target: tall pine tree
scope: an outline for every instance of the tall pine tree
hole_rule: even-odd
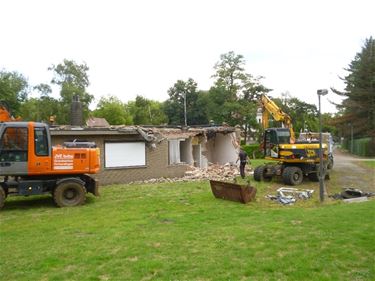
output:
[[[353,125],[354,133],[357,137],[368,136],[375,136],[375,41],[371,36],[369,39],[366,39],[365,43],[360,53],[357,53],[354,59],[346,70],[350,73],[343,79],[346,85],[345,90],[341,92],[335,89],[331,89],[336,93],[344,97],[342,104],[337,106],[342,111],[342,116],[337,119],[342,126],[349,124]]]

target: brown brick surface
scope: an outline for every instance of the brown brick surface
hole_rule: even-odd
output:
[[[146,144],[146,167],[104,168],[104,155],[105,157],[104,144],[107,141],[129,141],[140,140],[138,136],[131,135],[127,136],[97,136],[87,136],[81,137],[77,136],[77,139],[82,139],[95,142],[101,152],[101,170],[99,174],[95,176],[99,181],[101,185],[117,184],[163,177],[170,178],[183,177],[185,172],[188,168],[188,165],[181,164],[179,165],[168,165],[168,141],[164,140],[160,143],[156,144],[156,148],[152,149]],[[53,145],[61,144],[65,141],[72,141],[72,136],[56,136],[51,136]]]

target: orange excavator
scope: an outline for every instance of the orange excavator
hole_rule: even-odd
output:
[[[100,172],[100,152],[95,143],[89,142],[73,142],[65,143],[61,146],[52,146],[48,125],[43,123],[35,122],[21,122],[13,118],[8,108],[4,103],[0,103],[0,175],[3,179],[0,183],[0,209],[4,206],[5,199],[9,195],[20,195],[27,196],[31,195],[52,194],[54,200],[57,206],[62,207],[67,207],[80,205],[84,203],[88,192],[93,194],[99,197],[99,185],[97,180],[90,175]]]

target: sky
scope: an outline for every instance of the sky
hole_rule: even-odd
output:
[[[268,94],[272,97],[278,97],[287,92],[292,96],[312,104],[318,104],[317,90],[333,87],[343,91],[345,85],[340,78],[348,74],[345,69],[364,45],[365,39],[375,35],[375,0],[316,0],[312,1],[276,0],[215,0],[139,0],[135,1],[117,0],[32,0],[0,0],[1,17],[0,70],[16,71],[24,75],[31,85],[51,82],[52,74],[48,67],[62,63],[65,58],[80,63],[87,63],[90,85],[87,91],[95,96],[96,102],[103,96],[114,95],[124,102],[134,100],[137,95],[154,100],[163,101],[169,98],[167,91],[178,80],[195,79],[200,90],[208,90],[213,84],[214,65],[220,60],[220,55],[231,51],[244,56],[247,72],[256,77],[263,76],[262,84],[274,90]],[[340,98],[331,92],[322,99],[322,112],[335,112],[337,108],[328,101],[340,103]],[[54,95],[59,96],[56,89]]]

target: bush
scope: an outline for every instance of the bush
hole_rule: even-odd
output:
[[[263,152],[260,148],[260,144],[252,144],[248,145],[243,145],[241,146],[244,151],[246,152],[249,157],[249,158],[256,159],[264,158]]]

